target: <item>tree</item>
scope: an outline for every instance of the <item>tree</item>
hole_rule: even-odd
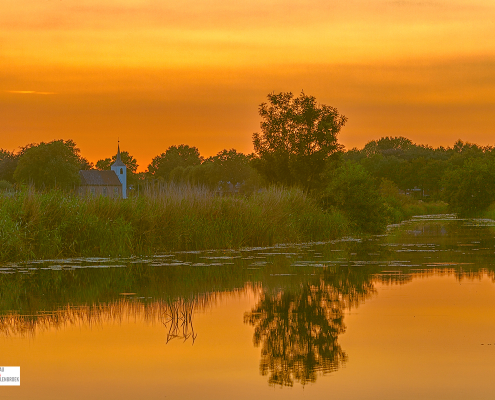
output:
[[[132,173],[136,173],[138,167],[137,160],[131,155],[126,151],[121,151],[121,158],[122,162],[126,165],[127,171]],[[96,166],[97,170],[110,170],[112,165],[116,162],[116,155],[114,155],[110,158],[102,159],[97,161]]]
[[[324,193],[323,202],[328,207],[334,207],[343,212],[348,218],[353,226],[362,232],[373,233],[380,233],[384,231],[387,223],[384,202],[370,175],[362,165],[348,161],[329,174],[329,183]]]
[[[243,191],[251,191],[256,187],[261,186],[261,178],[257,171],[251,165],[251,156],[239,153],[235,149],[225,150],[220,152],[216,155],[204,161],[203,166],[209,166],[209,177],[210,185],[218,187],[218,185],[227,187],[229,183],[235,187],[236,185],[241,187]]]
[[[37,188],[51,188],[56,187],[66,189],[70,189],[80,183],[79,172],[82,166],[86,165],[87,161],[79,155],[80,151],[72,140],[57,140],[47,143],[31,144],[21,149],[18,163],[13,177],[18,182],[32,184]]]
[[[200,155],[199,151],[196,147],[192,147],[182,144],[178,146],[172,146],[167,149],[166,152],[156,156],[148,166],[148,174],[155,178],[161,178],[168,181],[170,178],[170,174],[174,168],[179,167],[186,168],[190,166],[200,165],[203,159]]]
[[[495,201],[495,160],[493,156],[471,158],[467,160],[462,167],[453,167],[446,171],[443,181],[445,199],[449,204],[452,211],[469,216],[475,215],[486,209],[491,203]]]
[[[378,140],[373,140],[367,143],[362,150],[364,154],[368,157],[370,157],[376,154],[391,155],[399,156],[410,149],[415,146],[410,139],[403,137],[383,137]]]
[[[297,185],[308,191],[318,186],[321,180],[320,175],[328,158],[343,148],[337,141],[337,135],[347,120],[345,116],[339,114],[337,108],[317,104],[315,97],[305,95],[303,91],[296,99],[291,92],[276,94],[268,94],[269,103],[262,103],[259,108],[259,113],[262,119],[260,126],[262,132],[253,134],[253,141],[256,157],[253,165],[271,182],[289,185]]]
[[[132,185],[136,184],[139,180],[137,172],[138,165],[136,159],[126,151],[121,151],[121,161],[126,165],[127,171],[127,184]],[[115,163],[117,155],[115,154],[110,158],[102,159],[97,161],[96,165],[96,169],[101,170],[110,170],[112,165]]]

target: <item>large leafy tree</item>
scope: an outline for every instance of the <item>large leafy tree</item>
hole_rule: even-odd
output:
[[[320,175],[324,168],[327,161],[331,155],[339,151],[342,147],[337,141],[337,135],[347,120],[345,116],[339,114],[337,108],[317,103],[315,97],[306,95],[303,91],[297,98],[291,92],[268,95],[268,103],[262,103],[259,108],[259,113],[262,119],[260,126],[262,131],[253,134],[253,141],[256,157],[253,165],[271,182],[289,185],[297,185],[308,191],[318,186],[321,179]]]
[[[149,165],[148,170],[149,175],[155,178],[161,178],[169,181],[171,172],[176,168],[179,167],[185,168],[200,165],[203,160],[197,148],[182,144],[178,146],[171,146],[163,153],[155,157]]]
[[[22,183],[32,184],[37,188],[52,188],[56,187],[64,189],[70,189],[80,183],[79,172],[80,169],[88,168],[92,165],[88,161],[80,156],[80,151],[72,140],[57,140],[47,143],[31,144],[21,149],[18,162],[13,176],[16,181]]]

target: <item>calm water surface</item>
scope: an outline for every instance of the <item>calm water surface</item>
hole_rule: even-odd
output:
[[[493,221],[440,219],[415,220],[391,229],[387,235],[360,240],[348,239],[337,242],[222,252],[199,252],[164,254],[148,259],[74,259],[2,265],[0,269],[0,366],[21,366],[21,387],[0,387],[1,399],[232,399],[297,398],[328,399],[491,399],[495,397],[495,274],[495,231]]]

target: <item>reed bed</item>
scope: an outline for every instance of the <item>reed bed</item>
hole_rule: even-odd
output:
[[[77,256],[115,256],[149,255],[159,251],[194,250],[269,246],[279,243],[292,243],[333,239],[348,233],[348,223],[344,216],[337,211],[324,212],[313,200],[297,189],[270,188],[248,196],[221,196],[204,188],[161,184],[147,187],[141,196],[124,200],[119,200],[102,197],[80,197],[58,191],[41,193],[30,190],[0,195],[0,261],[53,258]]]

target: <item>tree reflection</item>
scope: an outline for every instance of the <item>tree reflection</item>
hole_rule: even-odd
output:
[[[341,268],[336,271],[325,271],[315,283],[310,282],[300,283],[299,291],[293,290],[283,291],[273,294],[265,291],[256,307],[244,317],[245,322],[255,327],[254,338],[255,346],[262,346],[261,352],[260,373],[264,376],[269,374],[269,385],[293,386],[295,380],[304,385],[309,382],[315,382],[319,373],[323,374],[335,371],[347,361],[347,355],[338,342],[338,335],[345,331],[344,310],[356,305],[373,294],[374,290],[370,275],[364,274],[358,270],[349,268]]]

